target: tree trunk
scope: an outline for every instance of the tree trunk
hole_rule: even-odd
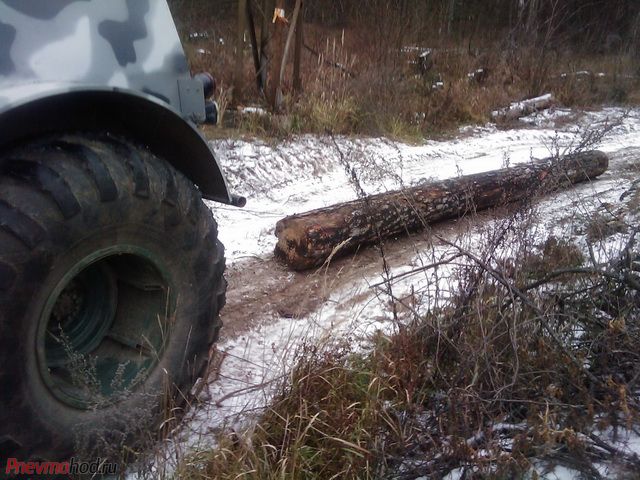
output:
[[[255,73],[256,83],[258,91],[262,93],[263,89],[260,73],[260,52],[257,37],[255,21],[253,13],[253,9],[251,4],[252,0],[249,0],[246,7],[247,11],[248,29],[249,29]]]
[[[293,73],[293,89],[298,94],[302,92],[301,67],[302,50],[304,39],[303,29],[304,21],[304,1],[301,1],[301,10],[295,26],[295,31],[296,35],[295,40]]]
[[[282,57],[279,74],[277,96],[282,97],[282,88],[286,66],[287,66],[288,56],[297,25],[302,4],[302,0],[296,0],[296,1],[290,27],[287,35]]]
[[[243,77],[244,57],[244,37],[246,28],[247,0],[239,0],[238,5],[238,19],[237,28],[235,68],[234,69],[234,80],[233,101],[237,106],[242,100]]]
[[[469,213],[542,194],[580,182],[592,179],[603,173],[608,168],[608,158],[604,153],[595,151],[577,154],[555,162],[549,159],[504,169],[433,182],[402,190],[384,193],[284,218],[277,223],[275,233],[278,239],[275,253],[296,271],[320,266],[331,256],[343,254],[359,246],[424,228],[430,223],[462,216]]]
[[[270,43],[271,39],[270,32],[271,28],[271,18],[270,16],[273,12],[273,0],[263,0],[262,5],[262,19],[260,41],[260,68],[259,72],[262,91],[266,96],[268,81],[268,72],[270,67],[271,53]]]
[[[286,30],[286,21],[284,17],[275,15],[275,12],[284,11],[285,5],[285,0],[276,0],[275,5],[274,17],[273,34],[271,42],[271,49],[272,55],[269,64],[269,74],[268,99],[274,111],[279,112],[282,104],[282,100],[280,81],[280,70],[283,62],[284,46]]]
[[[447,16],[448,16],[447,21],[447,34],[451,36],[453,24],[455,16],[455,12],[456,0],[450,0],[449,2],[449,6]]]
[[[529,0],[529,9],[527,21],[527,32],[531,33],[537,29],[538,23],[539,0]]]

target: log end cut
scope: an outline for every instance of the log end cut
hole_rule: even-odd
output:
[[[316,217],[309,217],[309,213],[287,217],[277,222],[275,232],[278,239],[275,249],[275,255],[294,270],[305,270],[320,266],[329,258],[337,245],[342,245],[346,243],[342,237],[348,229],[342,217],[334,213],[333,215],[321,214]]]
[[[284,218],[277,223],[275,233],[278,239],[275,249],[275,255],[290,267],[295,270],[303,270],[315,267],[315,262],[311,259],[307,258],[310,248],[307,233],[304,228],[299,222],[291,221],[287,222]]]

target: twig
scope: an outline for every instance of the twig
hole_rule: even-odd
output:
[[[464,256],[461,252],[446,259],[426,265],[420,267],[412,270],[395,275],[389,278],[374,284],[368,286],[371,288],[375,288],[387,283],[409,276],[419,273],[444,265],[449,264],[453,261],[460,257]]]
[[[519,289],[512,284],[499,272],[492,268],[474,254],[456,244],[442,237],[436,236],[440,241],[458,250],[467,257],[472,260],[482,269],[491,275],[497,281],[505,287],[536,313],[544,330],[545,330],[561,349],[567,358],[595,384],[603,385],[603,382],[592,373],[585,369],[583,364],[570,352],[566,348],[562,341],[544,320],[545,315],[540,308],[536,305]]]
[[[346,74],[351,78],[355,78],[355,74],[349,70],[343,65],[339,63],[330,61],[325,58],[318,52],[311,47],[304,43],[304,48],[316,57],[322,59],[323,63],[327,65],[340,70]]]
[[[393,289],[390,281],[391,273],[385,252],[384,241],[377,224],[373,219],[372,211],[373,211],[370,201],[370,197],[365,191],[362,185],[355,169],[346,157],[337,142],[334,136],[330,134],[330,137],[337,152],[340,160],[351,183],[355,190],[357,195],[364,203],[369,222],[373,228],[382,261],[383,275],[386,280],[386,292],[391,300],[392,312],[394,320],[397,324],[398,316],[396,303],[394,300]]]

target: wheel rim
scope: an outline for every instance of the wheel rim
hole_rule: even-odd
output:
[[[174,307],[172,290],[165,263],[146,250],[131,246],[114,246],[85,257],[70,268],[49,295],[39,318],[36,347],[39,366],[44,382],[56,397],[71,406],[87,409],[108,405],[130,394],[143,384],[159,361],[170,334],[170,321]]]

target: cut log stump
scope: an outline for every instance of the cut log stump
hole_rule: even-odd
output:
[[[396,236],[419,230],[434,222],[458,217],[481,210],[540,195],[580,182],[592,180],[608,169],[608,155],[598,151],[590,151],[569,156],[559,160],[546,159],[503,169],[422,184],[411,188],[383,193],[356,200],[287,217],[276,223],[275,235],[278,239],[275,254],[294,270],[302,270],[320,266],[331,256],[342,255],[362,245],[375,243],[382,239]]]

